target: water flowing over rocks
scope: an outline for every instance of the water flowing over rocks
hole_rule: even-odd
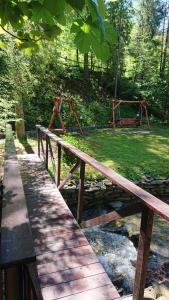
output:
[[[125,236],[114,233],[107,232],[100,228],[95,226],[89,229],[85,229],[84,232],[93,249],[97,255],[99,260],[102,264],[111,279],[121,292],[126,294],[131,293],[132,289],[135,270],[135,266],[136,260],[137,255],[136,250],[132,242]]]
[[[140,219],[140,215],[135,215],[115,222],[111,222],[104,225],[94,226],[84,230],[86,236],[98,257],[99,261],[101,262],[109,276],[117,288],[121,295],[127,295],[132,293],[137,255],[137,250],[139,234]],[[155,218],[154,225],[154,230],[152,238],[151,249],[149,258],[146,285],[147,287],[153,285],[153,290],[158,285],[168,279],[169,281],[169,227],[167,223],[159,218]],[[156,293],[158,297],[152,296],[151,289],[146,289],[146,299],[158,299],[159,297],[165,296],[163,292],[162,294]],[[99,209],[97,210],[100,214],[107,213],[106,209],[103,210]],[[150,298],[148,295],[148,291],[151,296]],[[92,214],[92,209],[90,213]],[[169,299],[169,295],[167,299]]]

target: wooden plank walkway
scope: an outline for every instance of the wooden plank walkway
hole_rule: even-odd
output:
[[[36,275],[38,279],[40,294],[39,298],[46,300],[62,299],[69,300],[92,300],[95,298],[98,300],[120,300],[121,298],[102,267],[87,240],[78,225],[57,188],[51,179],[48,173],[44,169],[44,165],[36,155],[32,154],[18,156],[23,184],[28,207],[30,221],[33,237],[34,247],[37,260],[35,266]]]

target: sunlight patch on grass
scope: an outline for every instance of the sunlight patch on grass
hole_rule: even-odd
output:
[[[150,175],[156,178],[165,176],[169,175],[169,167],[168,169],[169,161],[169,128],[153,127],[152,129],[152,133],[148,135],[138,134],[127,135],[127,134],[118,135],[113,135],[111,130],[100,130],[94,131],[87,135],[83,137],[73,136],[68,135],[63,138],[70,142],[102,163],[117,172],[130,179],[138,179],[145,175]],[[92,172],[94,176],[96,171],[90,170],[88,175],[92,176]]]

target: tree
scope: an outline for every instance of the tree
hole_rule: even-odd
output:
[[[167,54],[168,50],[168,31],[167,20],[166,1],[149,0],[139,0],[135,12],[134,26],[132,31],[130,43],[128,47],[128,55],[127,59],[128,65],[127,75],[136,83],[140,90],[143,98],[144,97],[148,100],[154,111],[160,112],[165,119],[168,114],[169,106],[168,97],[167,95],[169,90],[168,71],[168,58]]]
[[[160,23],[162,19],[163,15],[162,6],[160,0],[138,0],[138,6],[136,9],[136,21],[132,33],[131,43],[128,50],[130,54],[134,61],[133,77],[134,81],[140,80],[140,82],[147,82],[151,76],[155,73],[158,68],[159,60],[159,50],[160,42],[158,36]]]
[[[125,47],[128,43],[130,38],[130,33],[132,25],[132,20],[131,22],[133,10],[132,5],[132,1],[130,0],[117,0],[119,1],[110,2],[108,6],[108,18],[110,21],[111,26],[116,30],[117,38],[113,46],[112,50],[112,54],[111,56],[113,72],[115,80],[114,89],[114,96],[116,99],[117,95],[118,83],[118,78],[120,78],[123,73],[124,69],[124,68]]]
[[[10,76],[10,60],[8,55],[6,51],[4,51],[0,50],[0,131],[4,131],[6,123],[9,122],[14,121],[15,117],[15,102],[13,98],[12,99],[11,94],[13,87],[13,83]]]
[[[160,64],[160,68],[159,66],[160,72],[160,77],[163,79],[166,66],[167,51],[169,42],[169,5],[168,0],[167,0],[164,5],[164,14],[163,19],[162,30],[161,37],[162,35],[161,42],[161,49]]]

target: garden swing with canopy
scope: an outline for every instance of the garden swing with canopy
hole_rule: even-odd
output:
[[[147,126],[150,131],[150,125],[147,108],[147,104],[145,100],[139,100],[135,101],[127,100],[114,100],[113,98],[112,103],[112,125],[114,130],[117,127],[127,127],[125,126],[133,127],[137,127],[143,124],[143,114],[145,114]],[[122,118],[120,114],[120,105],[123,104],[137,104],[139,110],[135,118]],[[118,116],[117,118],[117,113],[115,112],[118,112]]]

